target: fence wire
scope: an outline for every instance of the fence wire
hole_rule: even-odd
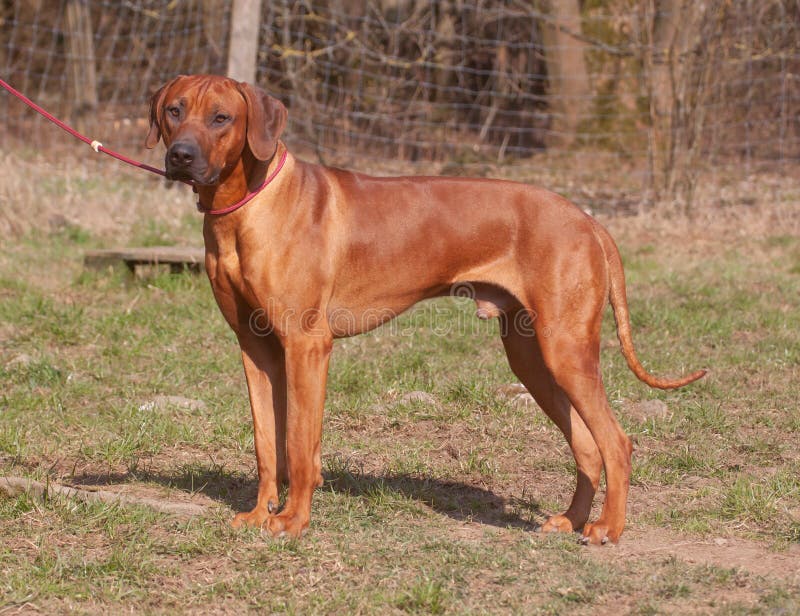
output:
[[[262,3],[257,83],[284,101],[290,111],[287,142],[329,163],[356,164],[361,160],[403,161],[417,167],[434,163],[446,171],[477,170],[483,165],[520,166],[570,165],[575,176],[626,166],[656,191],[674,193],[695,182],[698,168],[739,168],[797,163],[800,151],[800,4],[795,0],[685,2],[681,0],[569,0],[557,2],[514,0],[277,0]],[[228,0],[177,1],[173,0],[1,0],[0,5],[0,75],[42,105],[93,131],[102,142],[141,154],[147,99],[160,84],[179,73],[225,73],[232,2]],[[51,148],[63,138],[6,95],[0,92],[0,139],[5,147]],[[94,76],[81,86],[91,64]]]

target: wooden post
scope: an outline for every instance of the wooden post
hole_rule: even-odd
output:
[[[98,102],[97,83],[94,48],[90,13],[86,0],[69,0],[66,5],[67,34],[69,55],[68,62],[68,69],[72,90],[72,111],[79,117],[92,110],[96,109]]]
[[[233,0],[228,58],[227,74],[230,78],[255,84],[257,72],[257,58],[261,17],[261,0]]]

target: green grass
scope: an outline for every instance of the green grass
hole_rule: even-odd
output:
[[[419,306],[390,326],[336,344],[329,377],[323,444],[324,486],[316,492],[310,534],[298,541],[273,540],[257,531],[233,531],[227,524],[234,511],[251,506],[256,492],[252,432],[239,351],[202,276],[159,273],[131,279],[121,271],[85,272],[81,265],[82,250],[111,241],[79,228],[15,239],[0,266],[0,473],[66,483],[117,484],[174,498],[194,496],[216,504],[207,516],[187,520],[158,514],[144,507],[77,503],[66,498],[0,497],[0,611],[32,605],[44,612],[237,612],[407,614],[562,613],[794,613],[800,600],[797,577],[748,573],[722,564],[699,564],[680,557],[680,545],[725,537],[763,547],[762,561],[796,548],[800,537],[800,468],[796,454],[800,421],[800,278],[795,270],[800,242],[786,235],[731,248],[720,242],[699,256],[651,239],[642,245],[623,243],[636,345],[644,365],[657,374],[676,374],[702,366],[712,368],[708,378],[679,392],[654,392],[634,379],[614,344],[603,344],[603,369],[610,400],[635,443],[630,512],[622,546],[603,551],[579,547],[574,536],[540,536],[533,527],[568,504],[575,468],[563,439],[537,408],[520,406],[497,389],[513,381],[493,324],[478,323],[469,302],[443,301]],[[156,222],[134,226],[130,244],[168,243],[171,226]],[[642,418],[628,412],[630,405],[653,397],[667,403],[667,415]],[[160,394],[203,401],[205,410],[146,404]],[[648,533],[669,533],[677,552],[647,549]],[[446,323],[471,324],[464,335],[437,336]],[[613,320],[607,315],[602,339],[614,340]],[[424,391],[433,399],[403,400],[409,391]],[[630,557],[613,557],[628,544],[635,549]]]

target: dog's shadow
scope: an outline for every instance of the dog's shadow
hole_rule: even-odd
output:
[[[419,504],[458,521],[471,521],[504,528],[513,527],[533,531],[539,527],[533,520],[546,517],[538,502],[530,498],[511,498],[500,496],[489,490],[462,482],[445,480],[416,474],[396,473],[375,474],[330,463],[323,475],[324,483],[317,491],[330,491],[338,495],[378,503],[391,503],[404,500]],[[175,472],[154,471],[141,468],[124,473],[74,475],[69,479],[74,485],[93,486],[117,485],[133,481],[150,482],[191,493],[200,493],[236,511],[249,510],[255,504],[257,493],[257,482],[252,476],[220,467],[191,466]]]
[[[459,521],[472,521],[502,527],[513,527],[535,531],[539,526],[531,520],[545,515],[535,500],[503,497],[489,490],[462,482],[445,480],[417,474],[389,473],[381,475],[337,469],[324,473],[325,482],[322,488],[348,497],[376,501],[403,499],[419,504]]]

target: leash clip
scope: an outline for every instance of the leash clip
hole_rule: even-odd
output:
[[[100,152],[99,148],[104,146],[103,145],[102,143],[96,140],[93,140],[90,145],[95,152],[98,153]]]

